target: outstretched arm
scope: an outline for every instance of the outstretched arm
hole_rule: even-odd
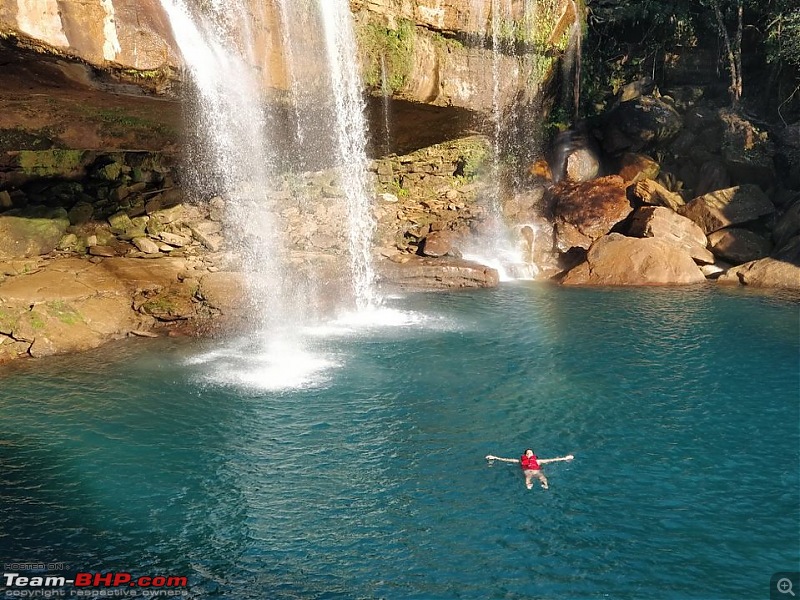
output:
[[[566,461],[570,461],[574,459],[574,455],[567,455],[567,456],[549,459],[541,459],[537,461],[541,465],[555,462]]]
[[[496,460],[509,463],[519,463],[519,459],[514,459],[499,457],[491,455],[487,455],[485,460]]]

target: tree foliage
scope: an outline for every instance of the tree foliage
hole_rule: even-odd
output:
[[[601,86],[612,89],[635,78],[647,75],[658,81],[669,55],[678,55],[696,46],[718,52],[719,64],[729,75],[731,96],[734,103],[749,91],[786,97],[800,82],[800,0],[587,0],[588,24],[584,86],[589,104],[594,101],[591,93]],[[798,82],[787,87],[786,80]]]

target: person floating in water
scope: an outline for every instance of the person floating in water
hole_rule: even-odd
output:
[[[514,459],[498,457],[493,455],[487,455],[485,458],[490,461],[497,460],[510,463],[519,463],[523,471],[525,478],[525,484],[528,489],[532,489],[533,485],[533,479],[538,478],[543,489],[549,489],[549,484],[547,479],[541,469],[541,465],[561,461],[568,461],[573,459],[574,455],[550,459],[543,459],[539,460],[532,449],[528,448],[519,459]]]

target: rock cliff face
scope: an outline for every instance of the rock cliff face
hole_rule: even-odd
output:
[[[565,0],[547,0],[537,3],[536,13],[523,2],[514,2],[510,11],[493,15],[491,0],[351,0],[361,49],[360,62],[368,83],[375,89],[387,89],[379,74],[388,68],[389,89],[394,96],[419,102],[486,110],[500,98],[505,105],[527,90],[536,93],[555,62],[551,50],[565,44],[564,38],[546,43],[570,4]],[[180,53],[171,32],[169,21],[158,0],[0,0],[0,37],[24,40],[25,45],[114,73],[118,77],[161,91],[164,78],[175,77],[181,65]],[[256,57],[268,86],[281,89],[289,87],[277,2],[252,1]],[[499,90],[493,88],[492,69],[504,73]],[[504,51],[494,54],[488,46],[502,43]],[[315,68],[312,60],[300,67],[309,71]],[[524,52],[513,50],[522,45]]]
[[[138,70],[152,70],[168,65],[177,65],[179,60],[165,15],[158,0],[3,0],[0,4],[0,29],[5,33],[21,34],[62,53],[76,57],[97,66],[112,63]]]

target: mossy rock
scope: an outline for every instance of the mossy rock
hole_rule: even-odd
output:
[[[361,53],[365,59],[362,63],[362,75],[367,85],[395,93],[403,88],[412,72],[414,64],[414,51],[417,33],[415,24],[407,20],[398,20],[396,28],[388,28],[372,23],[366,23],[359,26],[357,33]]]
[[[124,234],[134,229],[134,224],[126,212],[120,211],[108,217],[108,222],[111,228],[112,233],[119,235]]]
[[[66,232],[70,222],[65,209],[48,209],[44,207],[35,207],[27,209],[17,209],[9,211],[0,216],[0,256],[11,257],[27,257],[47,254],[53,251]]]
[[[24,150],[16,153],[17,167],[27,175],[33,175],[41,177],[56,177],[60,176],[67,177],[78,175],[82,173],[85,166],[83,162],[86,152],[79,150],[57,149],[47,150]]]
[[[45,310],[50,316],[55,318],[62,323],[66,325],[74,325],[86,322],[81,314],[81,313],[68,303],[60,300],[48,302],[45,306]]]

